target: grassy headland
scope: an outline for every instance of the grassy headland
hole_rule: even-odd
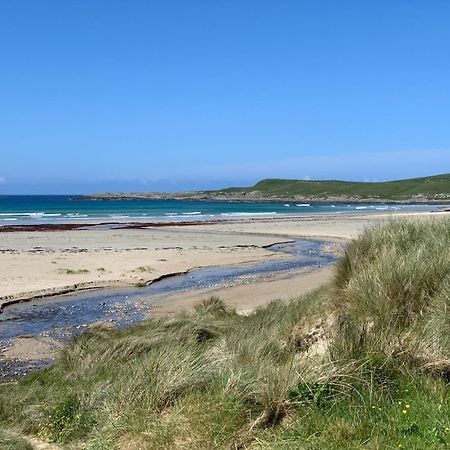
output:
[[[11,443],[12,437],[34,434],[60,444],[62,448],[115,449],[218,449],[237,448],[260,449],[447,448],[450,444],[450,401],[447,395],[450,371],[450,224],[445,220],[420,222],[395,221],[368,230],[348,246],[345,256],[339,261],[334,281],[313,294],[287,303],[275,302],[247,316],[241,316],[215,298],[202,304],[192,313],[183,313],[170,318],[147,321],[124,331],[95,326],[73,340],[53,367],[12,384],[0,385],[0,426],[12,448],[27,448],[23,442]]]
[[[231,188],[220,191],[226,193],[245,193],[249,194],[256,193],[266,197],[274,196],[280,198],[301,198],[318,200],[332,197],[338,198],[369,199],[378,199],[400,201],[415,199],[441,200],[450,198],[450,174],[440,175],[420,178],[383,182],[355,182],[332,180],[299,180],[265,179],[251,187],[241,188]]]
[[[381,202],[450,202],[450,174],[443,174],[434,176],[384,182],[354,182],[334,180],[303,180],[265,179],[250,187],[231,187],[225,189],[210,191],[181,192],[172,194],[166,193],[107,193],[88,196],[88,198],[103,199],[166,199],[259,201],[265,200],[327,202],[356,202],[360,201]]]

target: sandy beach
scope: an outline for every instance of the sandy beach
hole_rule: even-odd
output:
[[[99,229],[28,232],[8,232],[0,234],[0,304],[17,299],[23,299],[98,287],[133,286],[150,282],[168,274],[185,272],[194,268],[240,264],[287,257],[264,248],[270,245],[302,237],[333,240],[342,242],[355,237],[366,227],[392,216],[386,214],[358,215],[338,215],[290,217],[233,221],[178,227],[137,229]],[[444,217],[450,213],[410,213],[394,215],[413,218]],[[282,291],[278,287],[272,291],[267,288],[264,293],[265,298],[277,298],[293,291]],[[240,296],[242,303],[246,300]]]
[[[164,275],[183,272],[193,268],[218,265],[240,264],[262,260],[271,254],[262,247],[287,239],[280,237],[255,235],[242,233],[229,233],[207,229],[199,229],[169,228],[171,229],[79,230],[56,232],[36,232],[2,233],[0,249],[1,295],[3,301],[18,298],[26,299],[34,296],[93,287],[131,286],[157,279]],[[271,255],[276,258],[281,256]]]

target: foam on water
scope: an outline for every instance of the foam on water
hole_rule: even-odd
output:
[[[240,212],[222,213],[219,215],[223,216],[235,217],[244,216],[262,216],[275,215],[278,213],[274,211],[271,212],[263,212],[259,213],[245,212]]]
[[[92,200],[81,197],[67,196],[0,196],[0,226],[13,222],[18,224],[49,223],[68,223],[82,220],[95,221],[142,221],[161,222],[179,220],[186,220],[199,221],[225,217],[238,219],[244,217],[260,217],[276,215],[282,215],[286,216],[307,214],[348,213],[378,211],[417,210],[421,211],[441,209],[445,206],[423,205],[351,204],[301,203],[294,204],[281,202],[256,202],[176,200],[158,200],[146,199],[124,200]]]

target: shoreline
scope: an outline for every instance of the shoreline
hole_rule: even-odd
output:
[[[254,215],[247,213],[243,216],[237,215],[233,218],[218,215],[210,219],[195,218],[188,221],[180,216],[178,220],[148,220],[138,216],[114,221],[99,217],[85,218],[83,222],[74,222],[71,218],[63,219],[59,222],[0,224],[0,233],[21,232],[70,231],[83,231],[87,229],[95,229],[99,227],[114,229],[135,229],[181,227],[250,222],[273,220],[301,220],[305,219],[341,217],[343,218],[364,217],[415,215],[434,215],[450,213],[450,208],[423,211],[417,210],[378,210],[365,209],[335,212],[320,212],[310,213],[306,212],[284,213],[258,213]],[[438,206],[437,204],[429,204],[429,206]],[[428,206],[418,204],[416,206]]]
[[[1,212],[0,217],[0,233],[27,231],[67,231],[88,228],[107,227],[114,228],[177,227],[196,225],[211,225],[222,222],[230,222],[246,220],[265,220],[269,218],[282,219],[301,219],[307,217],[323,217],[338,215],[350,216],[355,215],[399,214],[408,213],[441,213],[450,211],[450,202],[413,202],[409,203],[401,202],[393,203],[379,202],[353,202],[346,204],[348,202],[317,202],[296,204],[296,200],[286,204],[287,200],[272,202],[270,210],[243,210],[238,208],[233,211],[218,212],[217,208],[212,210],[207,207],[203,209],[202,205],[197,205],[198,211],[184,212],[180,211],[163,213],[157,207],[153,214],[145,213],[133,213],[133,209],[126,211],[121,215],[111,206],[109,212],[88,215],[88,211],[83,211],[72,214],[63,209],[69,207],[66,205],[60,210],[54,210],[54,206],[50,206],[49,212]],[[268,202],[254,201],[246,201],[230,202],[217,200],[218,203],[227,203],[260,205]],[[42,210],[46,209],[46,205],[41,205]]]
[[[205,225],[218,223],[222,220],[194,221],[153,222],[125,221],[121,222],[117,221],[101,221],[101,219],[92,219],[92,222],[78,223],[69,222],[67,223],[50,223],[32,224],[0,225],[0,233],[15,232],[23,232],[68,231],[73,231],[75,230],[82,231],[86,228],[103,227],[114,227],[114,229],[139,229],[151,227],[155,228],[172,227],[179,227],[195,225]]]

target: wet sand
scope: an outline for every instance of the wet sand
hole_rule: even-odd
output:
[[[181,310],[192,310],[196,304],[213,296],[217,297],[241,314],[247,314],[260,307],[264,306],[272,301],[294,299],[306,294],[318,288],[331,281],[334,273],[334,267],[325,267],[323,268],[306,269],[282,274],[276,274],[258,280],[254,282],[250,281],[234,285],[215,288],[203,289],[199,291],[186,293],[179,293],[164,297],[159,301],[155,298],[156,306],[151,315],[153,317],[163,316],[176,313]]]

